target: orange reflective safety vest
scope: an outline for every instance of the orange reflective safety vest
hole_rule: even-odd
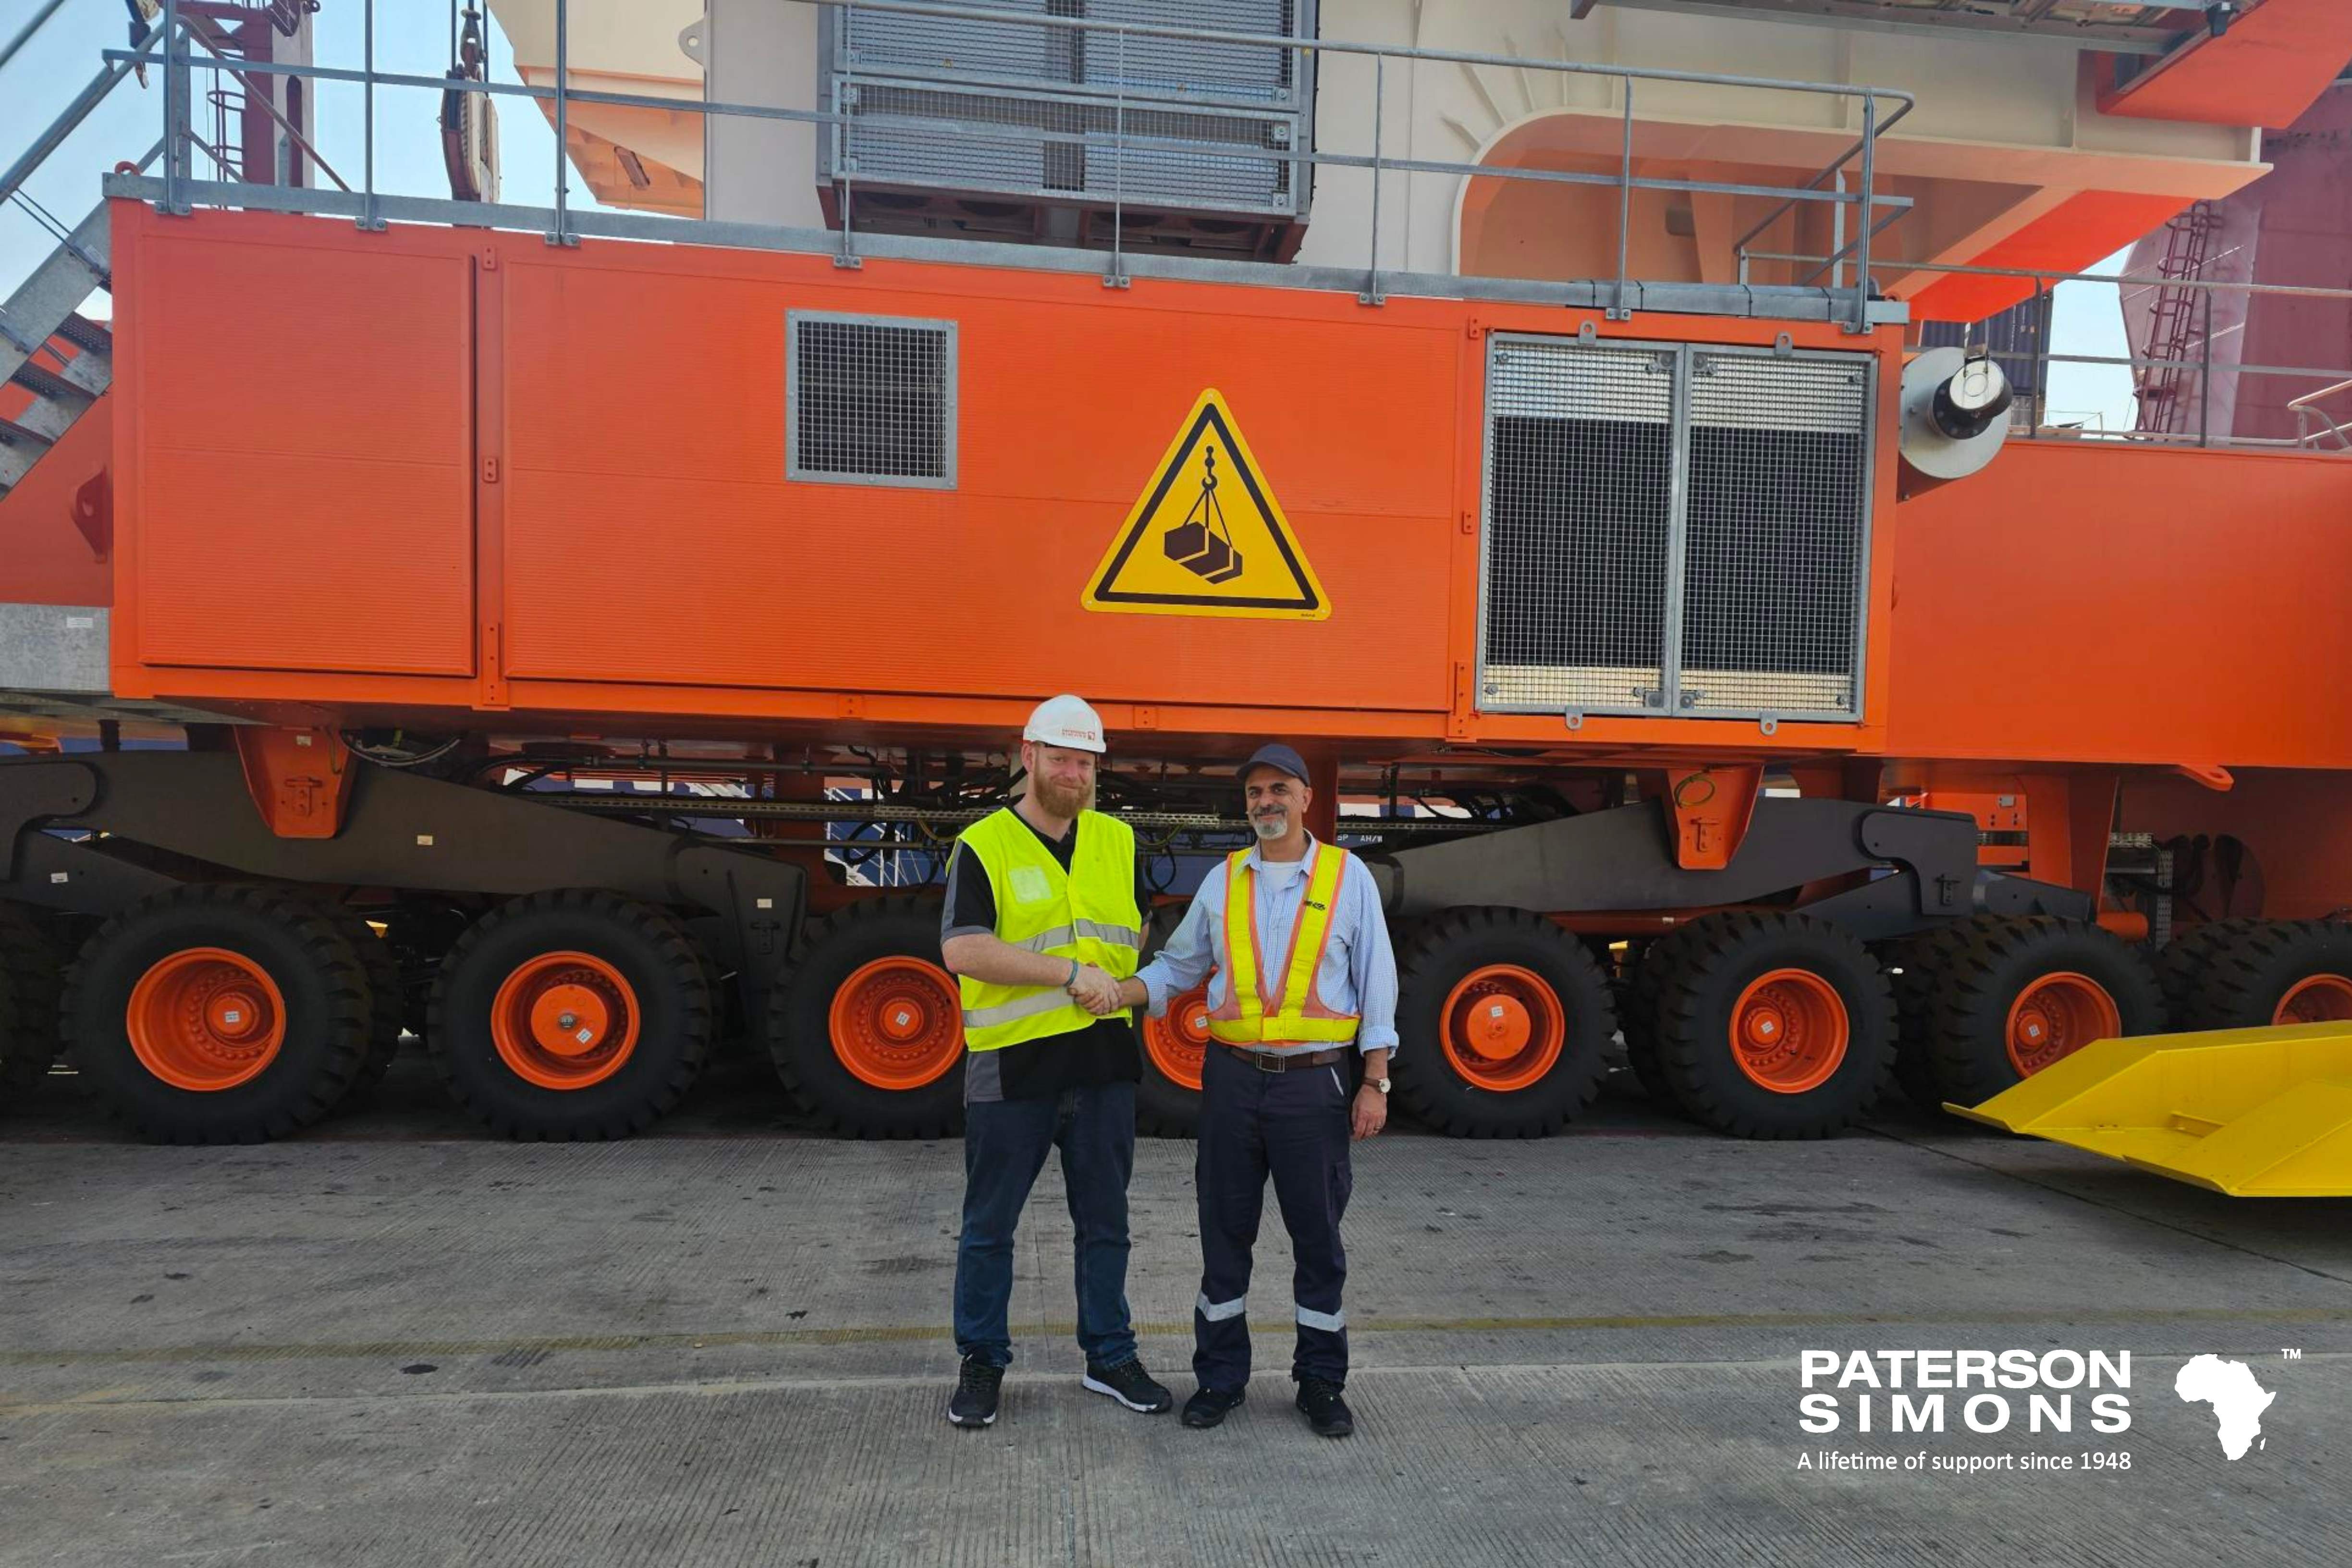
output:
[[[1209,1014],[1209,1033],[1221,1043],[1247,1047],[1349,1042],[1356,1037],[1360,1019],[1325,1005],[1314,984],[1328,944],[1337,894],[1351,857],[1343,847],[1318,842],[1315,847],[1287,954],[1278,970],[1263,970],[1255,914],[1255,881],[1248,851],[1234,851],[1226,862],[1226,901],[1221,938],[1221,966],[1226,981],[1224,999]]]

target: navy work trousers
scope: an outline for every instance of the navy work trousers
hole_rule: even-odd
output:
[[[1334,1064],[1273,1073],[1263,1071],[1213,1042],[1206,1050],[1196,1158],[1196,1184],[1204,1270],[1195,1311],[1195,1375],[1202,1386],[1231,1390],[1247,1383],[1251,1351],[1245,1307],[1265,1184],[1270,1174],[1294,1255],[1293,1314],[1297,1326],[1292,1377],[1318,1377],[1344,1384],[1349,1363],[1342,1298],[1347,1265],[1339,1229],[1351,1189],[1348,1074],[1344,1065]]]
[[[1077,1341],[1090,1363],[1113,1366],[1133,1356],[1137,1348],[1124,1288],[1130,1249],[1127,1194],[1134,1160],[1135,1085],[1118,1082],[1044,1098],[970,1104],[966,1109],[966,1186],[954,1291],[954,1327],[959,1352],[1003,1368],[1012,1362],[1008,1318],[1017,1220],[1049,1150],[1058,1146],[1074,1226]]]

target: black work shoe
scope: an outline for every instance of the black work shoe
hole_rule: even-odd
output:
[[[1221,1391],[1202,1384],[1186,1403],[1181,1419],[1186,1427],[1209,1428],[1220,1425],[1230,1413],[1245,1402],[1245,1390],[1238,1387]]]
[[[1297,1401],[1297,1408],[1306,1415],[1313,1431],[1318,1435],[1336,1438],[1350,1436],[1353,1430],[1352,1414],[1342,1397],[1342,1385],[1323,1378],[1307,1377],[1300,1380]]]
[[[958,1384],[949,1407],[948,1418],[952,1425],[964,1427],[983,1427],[993,1424],[997,1416],[1000,1386],[1005,1369],[989,1364],[974,1354],[962,1360]]]
[[[1081,1383],[1086,1389],[1110,1396],[1130,1410],[1149,1414],[1164,1413],[1172,1407],[1172,1395],[1167,1388],[1151,1378],[1136,1357],[1131,1357],[1111,1366],[1088,1362]]]

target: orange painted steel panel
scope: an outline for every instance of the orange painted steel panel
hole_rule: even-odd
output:
[[[507,262],[505,623],[509,677],[935,692],[952,646],[954,688],[974,695],[1017,696],[1069,684],[1076,656],[1097,700],[1172,702],[1266,680],[1290,704],[1434,710],[1445,703],[1443,584],[1453,550],[1457,360],[1470,347],[1455,320],[1370,313],[1349,300],[1248,289],[1152,289],[1150,301],[1108,299],[1095,278],[1032,277],[996,295],[965,290],[950,270],[872,264],[848,282],[823,258],[770,258],[759,278],[580,265],[562,257]],[[1322,624],[1089,615],[1079,595],[1202,388],[1222,390],[1336,607]],[[956,321],[958,476],[953,489],[786,480],[785,320],[791,309]],[[682,372],[647,382],[641,355],[603,328],[619,318]],[[893,635],[919,614],[931,635]]]
[[[2243,14],[2218,38],[2200,33],[2151,69],[2121,87],[2104,89],[2097,105],[2103,114],[2284,130],[2308,110],[2352,60],[2352,6],[2340,0],[2263,0]]]
[[[1997,763],[2032,773],[2076,765],[2352,768],[2352,711],[2312,696],[2347,662],[2352,628],[2308,595],[2352,569],[2352,464],[2311,457],[2015,442],[1986,474],[1897,508],[1891,446],[1879,449],[1864,724],[1592,718],[1571,735],[1557,715],[1482,714],[1456,673],[1475,658],[1483,331],[1576,331],[1598,312],[1403,300],[1370,310],[1345,295],[1147,279],[1108,293],[1096,278],[880,260],[845,273],[822,258],[596,243],[554,251],[532,237],[411,229],[370,237],[337,222],[220,213],[175,221],[118,205],[124,319],[116,411],[118,692],[313,723],[330,717],[515,732],[999,745],[1041,692],[1083,689],[1135,754],[1222,755],[1269,731],[1362,754],[1455,743],[1528,746],[1557,763],[1828,758],[1848,753]],[[1336,605],[1325,623],[1087,615],[1080,589],[1203,387],[1223,393]],[[792,308],[954,320],[959,334],[958,486],[950,491],[786,480],[784,316]],[[1595,326],[1604,336],[1889,351],[1898,333],[1652,316]],[[231,405],[284,410],[245,425],[221,416]]]
[[[108,557],[98,553],[73,518],[84,485],[106,473],[112,438],[114,398],[100,398],[0,500],[0,602],[102,606],[112,602],[112,574]]]
[[[2225,887],[2210,851],[2200,889],[2178,910],[2183,922],[2251,913],[2281,920],[2342,918],[2352,894],[2352,783],[2340,773],[2251,770],[2239,773],[2230,791],[2217,792],[2179,777],[2160,776],[2129,780],[2123,790],[2120,826],[2124,831],[2152,833],[2160,842],[2179,836],[2235,836],[2247,845],[2247,861],[2237,883]]]
[[[2352,768],[2352,707],[2333,695],[2352,659],[2352,626],[2332,587],[2352,578],[2352,461],[2273,452],[2169,450],[2056,440],[2011,442],[1985,473],[1903,505],[1886,532],[1897,562],[1887,752],[1903,757]]]
[[[118,632],[117,659],[163,664],[458,674],[472,668],[470,263],[457,235],[407,231],[372,237],[341,226],[228,213],[163,221],[133,204],[116,203],[118,266],[127,279],[121,377],[139,406],[117,447],[118,471],[132,475],[136,525],[125,530],[118,589],[135,601],[134,637]]]
[[[2178,196],[2095,190],[2080,192],[1983,253],[1966,258],[1969,265],[2014,268],[2045,268],[2053,273],[2082,272],[2168,221],[2188,206],[2188,200]],[[1915,320],[1972,323],[2034,296],[2031,280],[1957,274],[1942,277],[1910,297]]]

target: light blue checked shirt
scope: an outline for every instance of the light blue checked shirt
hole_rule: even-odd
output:
[[[1330,937],[1317,973],[1317,993],[1333,1010],[1360,1016],[1358,1050],[1396,1049],[1397,970],[1374,879],[1360,862],[1352,862],[1342,879],[1335,900]],[[1150,1015],[1162,1017],[1171,1000],[1208,978],[1210,1007],[1223,1004],[1228,979],[1217,965],[1226,900],[1227,872],[1222,861],[1202,882],[1179,928],[1163,949],[1137,973],[1146,987]],[[1250,850],[1262,972],[1276,969],[1287,953],[1307,882],[1309,860],[1266,862],[1255,846]],[[1265,1047],[1278,1055],[1330,1048],[1324,1043]]]

